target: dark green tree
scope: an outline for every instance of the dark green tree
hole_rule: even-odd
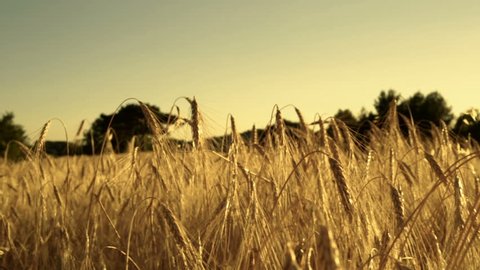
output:
[[[143,147],[148,149],[148,135],[153,134],[149,127],[147,119],[144,114],[141,105],[137,104],[130,104],[125,106],[124,106],[115,114],[101,114],[93,123],[90,129],[85,134],[85,152],[90,153],[94,152],[99,153],[102,148],[105,137],[108,133],[111,138],[113,149],[119,152],[125,152],[132,138],[136,136],[138,141],[143,142]],[[176,121],[176,117],[163,113],[160,110],[157,106],[145,104],[147,106],[159,123],[167,123],[167,121],[173,122]]]
[[[14,114],[11,112],[6,112],[0,120],[0,153],[3,157],[7,149],[7,145],[12,141],[16,141],[26,145],[27,141],[27,138],[24,130],[22,126],[14,123]],[[17,144],[10,143],[10,146],[8,150],[8,159],[17,159],[21,157],[22,153]]]

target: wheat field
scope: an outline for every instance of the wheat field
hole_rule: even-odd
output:
[[[306,124],[298,109],[300,127],[290,132],[284,124],[280,109],[276,111],[274,128],[261,143],[254,135],[248,142],[239,135],[231,118],[231,143],[226,151],[215,151],[201,136],[201,112],[196,101],[192,105],[191,125],[193,142],[190,147],[178,148],[159,129],[155,118],[145,112],[154,136],[153,152],[140,152],[136,147],[126,154],[105,153],[97,156],[76,156],[56,158],[45,155],[40,146],[49,126],[44,127],[37,149],[27,150],[28,159],[14,164],[3,159],[0,169],[0,268],[5,269],[480,269],[479,213],[480,203],[479,153],[476,144],[457,140],[449,135],[446,127],[434,128],[431,137],[422,136],[412,123],[406,136],[400,131],[394,105],[390,111],[387,124],[380,128],[373,127],[368,142],[360,142],[341,120],[319,119],[314,125]],[[326,121],[333,128],[332,136],[326,134]]]

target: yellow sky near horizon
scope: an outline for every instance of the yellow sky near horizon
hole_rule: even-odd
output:
[[[354,113],[364,107],[370,110],[380,91],[393,88],[407,97],[419,90],[425,93],[438,90],[457,114],[472,107],[479,107],[480,93],[480,3],[473,1],[310,1],[34,1],[19,1],[1,0],[0,5],[0,60],[0,111],[14,111],[15,121],[25,127],[29,136],[34,140],[45,121],[55,117],[63,119],[71,139],[82,119],[90,123],[101,113],[112,113],[125,98],[133,97],[157,105],[165,112],[179,96],[196,96],[205,115],[210,134],[222,133],[228,113],[234,114],[240,129],[247,129],[255,122],[259,127],[268,123],[273,106],[293,104],[301,109],[309,121],[317,114],[332,116],[338,109],[350,108]],[[54,124],[47,138],[53,140],[65,138],[60,124]],[[293,119],[294,111],[287,108],[284,114]],[[184,112],[188,110],[185,103],[179,102]]]

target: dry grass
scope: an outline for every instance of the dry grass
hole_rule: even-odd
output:
[[[277,142],[263,145],[254,137],[250,143],[242,143],[232,118],[233,143],[228,153],[215,153],[201,138],[201,118],[198,105],[193,98],[191,124],[193,136],[193,149],[180,149],[163,139],[165,135],[156,118],[147,116],[156,138],[153,153],[143,153],[134,148],[127,154],[106,153],[100,156],[79,156],[55,159],[42,154],[41,146],[47,134],[48,123],[39,140],[39,146],[26,161],[18,163],[0,162],[0,266],[6,269],[323,269],[480,269],[480,260],[478,177],[475,172],[479,170],[478,149],[473,146],[461,148],[443,127],[433,138],[422,138],[412,124],[409,132],[415,138],[403,137],[394,124],[373,130],[370,143],[360,147],[348,129],[340,121],[333,121],[335,141],[327,137],[323,121],[319,120],[320,131],[307,130],[301,112],[297,111],[302,123],[299,133],[310,137],[294,142],[285,130],[280,110],[276,110],[276,123],[272,134]],[[397,117],[393,111],[389,117]]]

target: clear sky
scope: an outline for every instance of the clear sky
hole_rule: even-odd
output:
[[[101,1],[0,0],[0,113],[13,110],[16,122],[24,126],[29,136],[35,139],[44,123],[54,117],[64,120],[71,138],[83,118],[89,124],[101,113],[112,113],[125,98],[133,97],[157,105],[163,110],[168,110],[176,98],[182,96],[196,96],[211,133],[222,133],[228,113],[232,113],[241,129],[249,128],[254,123],[261,127],[267,123],[273,106],[293,104],[302,110],[307,120],[313,120],[315,113],[330,117],[340,108],[349,108],[356,113],[364,106],[371,111],[373,102],[381,90],[395,89],[407,97],[418,90],[426,93],[437,90],[444,96],[457,114],[472,107],[480,107],[480,1],[391,1],[385,0],[345,1],[198,1]],[[49,140],[64,139],[60,123],[55,122],[48,136]],[[285,117],[294,119],[293,110],[286,108]],[[179,101],[184,113],[188,109],[184,101]]]

